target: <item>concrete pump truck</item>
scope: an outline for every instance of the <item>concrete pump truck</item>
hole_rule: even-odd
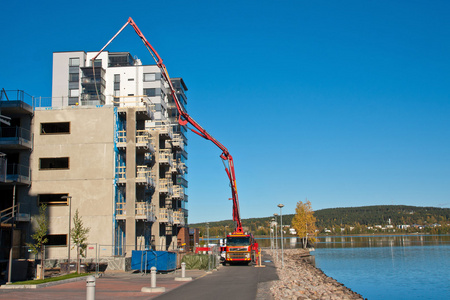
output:
[[[256,263],[258,251],[258,244],[251,233],[245,233],[242,226],[240,213],[233,158],[226,147],[213,137],[194,120],[187,112],[179,100],[178,97],[163,61],[153,46],[149,43],[132,18],[130,17],[126,23],[122,27],[92,59],[92,63],[100,54],[124,29],[127,25],[131,25],[146,47],[155,61],[161,72],[164,79],[170,88],[170,92],[176,105],[178,113],[178,123],[182,126],[189,124],[193,126],[190,130],[203,138],[212,142],[223,152],[220,155],[224,165],[226,173],[229,179],[230,183],[233,204],[232,213],[233,220],[236,225],[234,232],[226,236],[226,246],[222,247],[225,252],[225,263],[236,263],[240,262],[249,263]]]

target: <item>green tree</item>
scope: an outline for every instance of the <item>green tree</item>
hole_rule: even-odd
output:
[[[303,243],[303,247],[306,248],[308,240],[315,243],[316,227],[316,218],[314,217],[314,213],[311,207],[310,201],[306,200],[305,204],[301,201],[298,202],[296,208],[296,213],[292,220],[292,226],[296,231],[299,237],[302,238]]]
[[[25,244],[31,249],[32,253],[36,255],[41,251],[41,271],[40,278],[43,279],[44,277],[44,250],[45,250],[44,246],[48,241],[47,235],[48,231],[48,227],[49,223],[46,213],[47,206],[44,204],[39,207],[39,215],[37,218],[37,228],[35,233],[31,236],[34,241],[34,244],[30,243]]]
[[[79,215],[78,209],[77,209],[73,218],[74,227],[71,231],[71,235],[73,242],[76,246],[77,250],[77,272],[81,274],[81,270],[80,266],[81,262],[80,260],[80,256],[84,257],[87,246],[86,242],[90,228],[84,227],[83,224],[81,217]]]

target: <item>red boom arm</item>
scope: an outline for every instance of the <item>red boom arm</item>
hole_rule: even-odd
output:
[[[178,121],[180,125],[185,125],[188,123],[195,127],[196,130],[190,128],[190,130],[202,137],[213,142],[218,147],[222,150],[221,159],[228,162],[228,168],[224,162],[226,172],[230,181],[233,204],[233,220],[236,221],[236,226],[235,233],[243,233],[243,230],[240,215],[238,196],[236,184],[235,172],[233,159],[227,148],[214,138],[193,119],[189,115],[181,104],[177,96],[177,94],[174,88],[162,59],[145,37],[131,17],[130,17],[127,22],[116,34],[99,52],[92,60],[93,61],[124,28],[129,24],[133,27],[135,31],[141,39],[155,60],[170,88],[172,96],[176,105],[179,115]]]

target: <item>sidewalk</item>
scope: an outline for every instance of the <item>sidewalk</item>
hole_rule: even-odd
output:
[[[152,299],[162,293],[141,293],[141,287],[150,287],[150,274],[123,272],[119,273],[108,273],[104,275],[96,280],[96,300],[106,299],[127,299],[132,297],[139,299]],[[58,284],[53,286],[35,289],[0,289],[0,299],[86,299],[86,280],[84,280],[74,282]],[[175,277],[181,277],[181,270],[176,270],[178,271],[165,274],[157,274],[157,287],[166,287],[166,293],[190,282],[188,281],[175,281]],[[191,277],[195,280],[208,274],[203,270],[186,270],[186,277]]]

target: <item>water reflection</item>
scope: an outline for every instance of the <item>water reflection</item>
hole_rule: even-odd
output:
[[[424,246],[450,244],[450,235],[375,235],[371,236],[323,236],[316,238],[315,248],[350,248],[373,247],[389,247]],[[297,237],[288,237],[283,239],[283,247],[287,249],[291,248],[301,248],[302,244],[301,239]],[[257,240],[261,248],[262,247],[271,247],[271,238],[258,238]],[[278,247],[281,248],[281,238],[278,238]]]

